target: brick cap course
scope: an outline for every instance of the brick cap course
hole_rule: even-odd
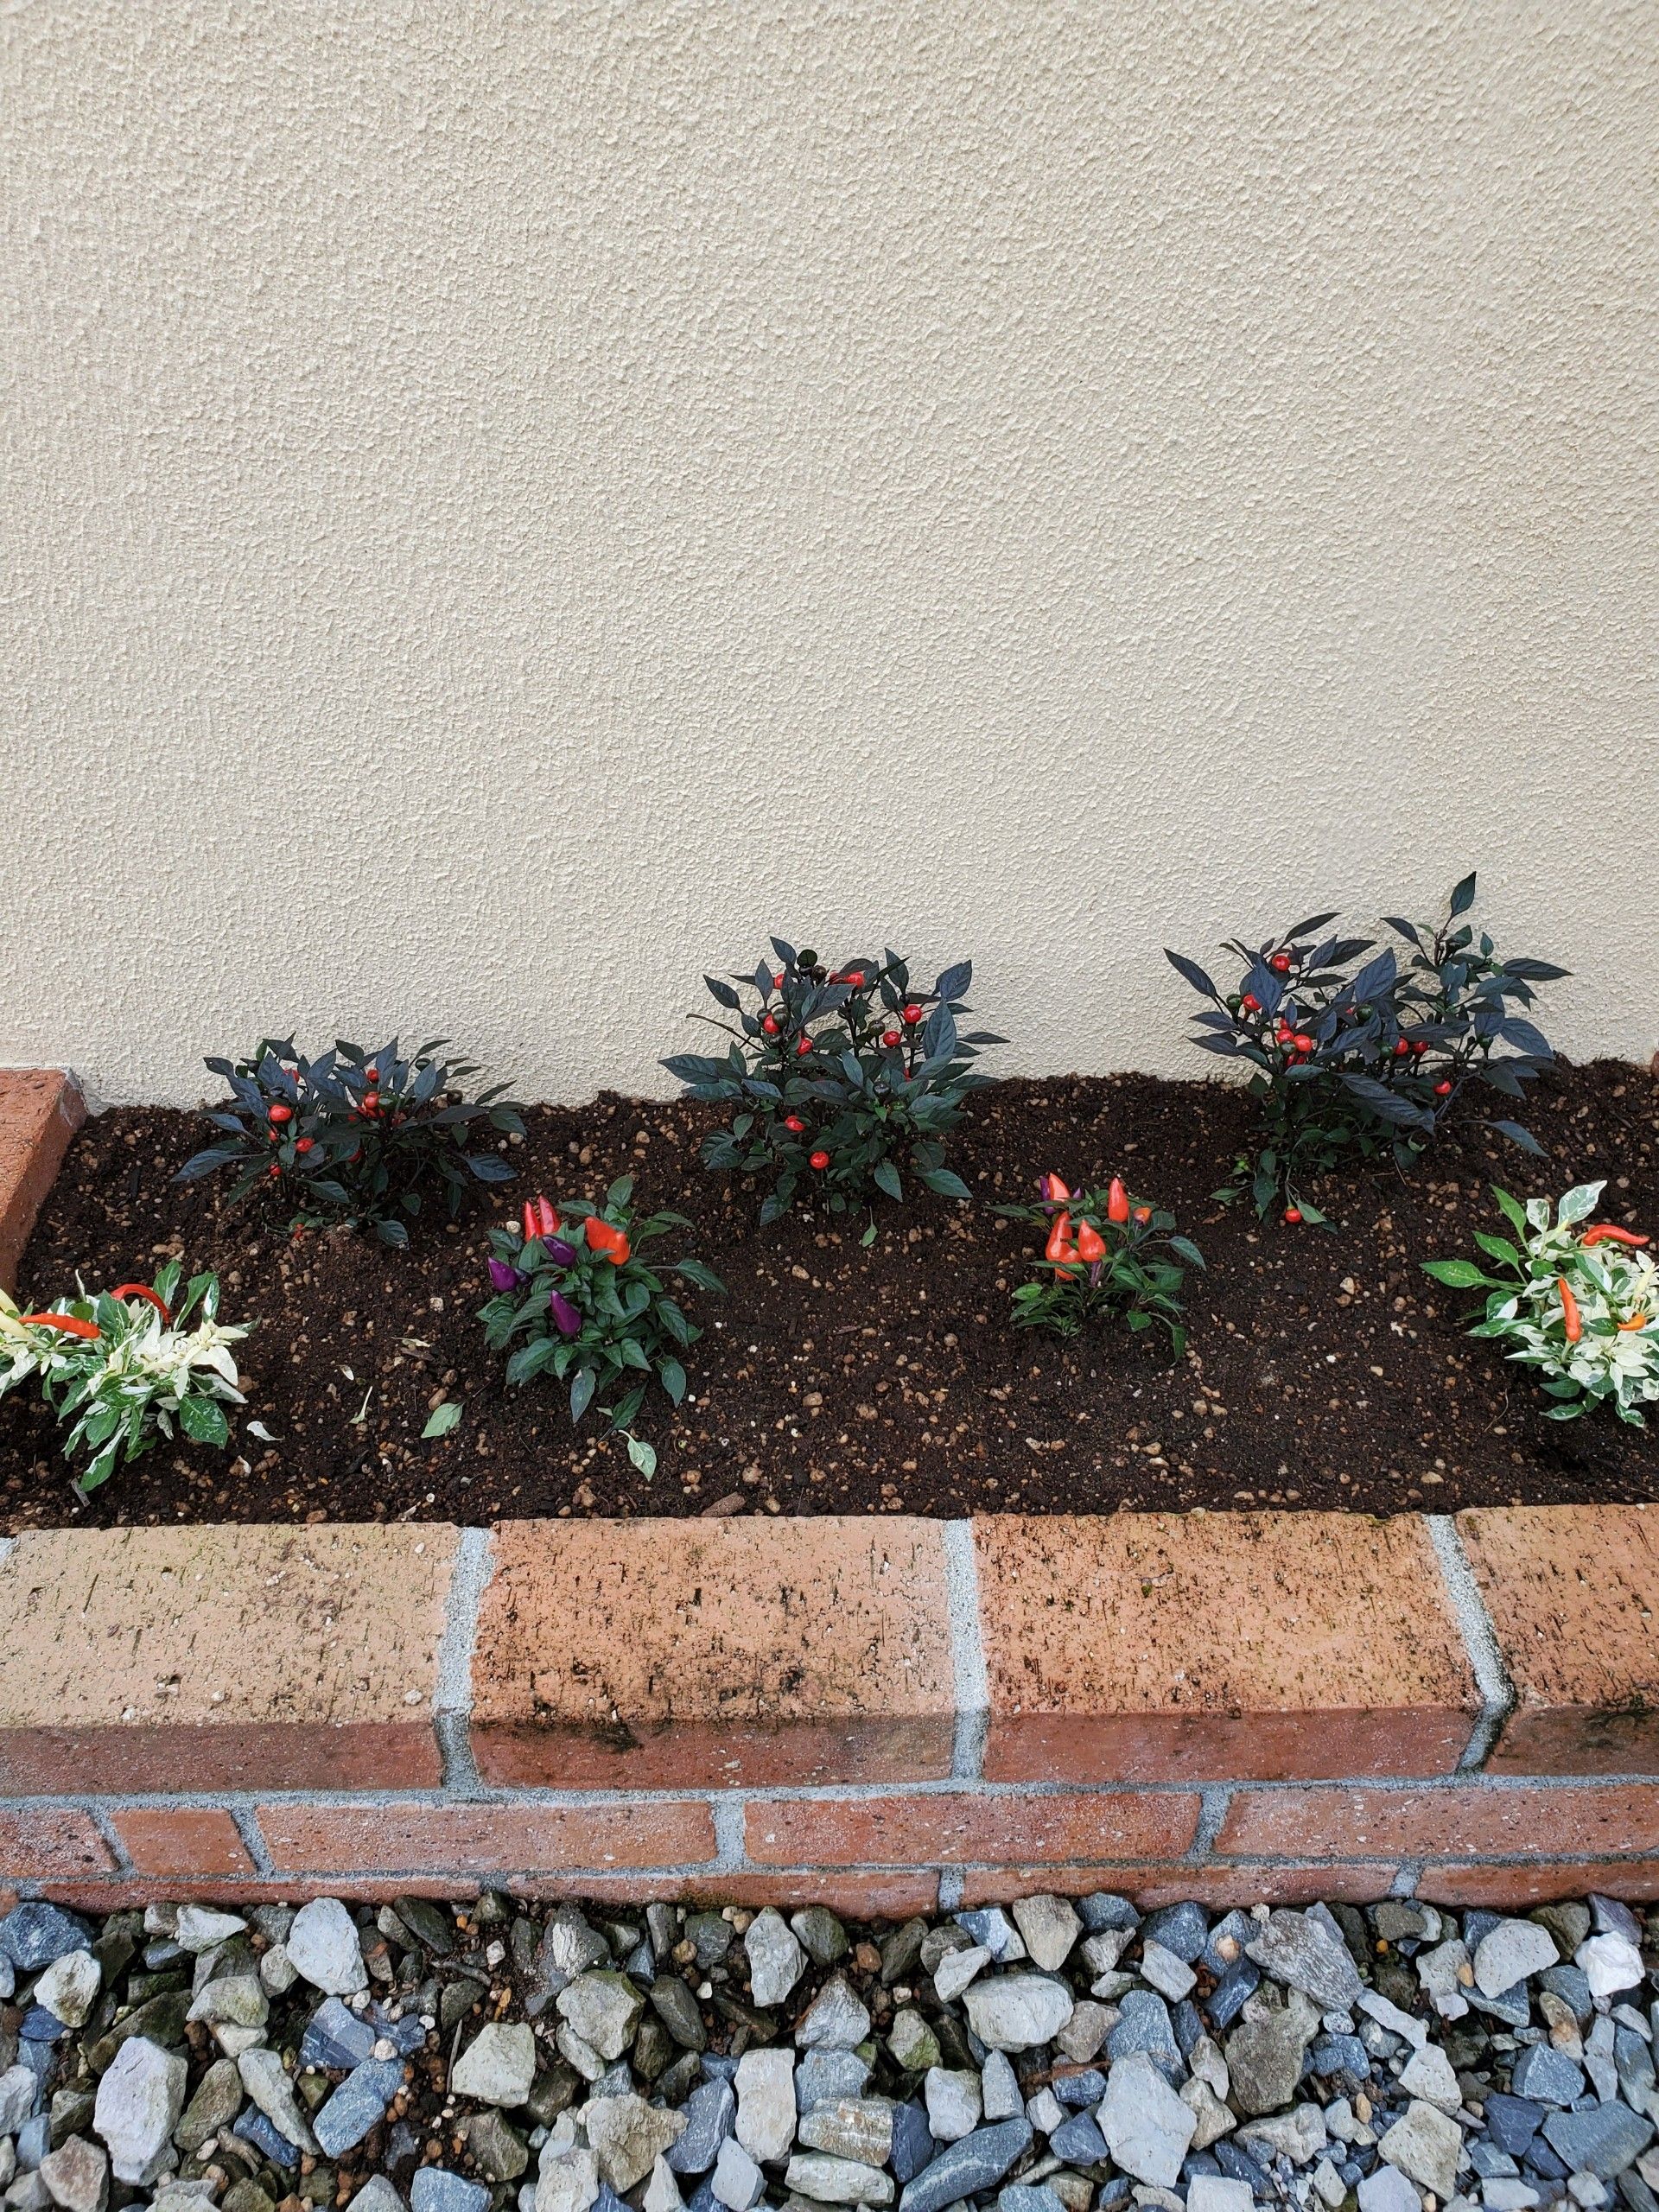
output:
[[[86,1104],[74,1077],[61,1070],[0,1070],[0,1288],[15,1294],[19,1262],[41,1205],[51,1186],[74,1132],[86,1119]]]

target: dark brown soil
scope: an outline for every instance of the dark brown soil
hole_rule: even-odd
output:
[[[1421,1257],[1472,1253],[1472,1230],[1491,1224],[1491,1180],[1524,1193],[1607,1176],[1606,1217],[1659,1226],[1659,1085],[1647,1071],[1605,1061],[1551,1077],[1527,1112],[1551,1157],[1546,1167],[1466,1118],[1408,1181],[1387,1167],[1318,1190],[1335,1233],[1267,1224],[1210,1198],[1248,1130],[1247,1103],[1230,1089],[1132,1077],[1007,1081],[984,1091],[952,1160],[985,1201],[1027,1198],[1039,1169],[1094,1183],[1121,1169],[1137,1190],[1172,1205],[1211,1263],[1192,1283],[1188,1357],[1173,1367],[1155,1341],[1107,1326],[1068,1344],[1008,1325],[1008,1295],[1035,1248],[1025,1231],[976,1205],[881,1205],[874,1245],[860,1244],[864,1217],[829,1224],[803,1213],[758,1232],[756,1193],[705,1173],[696,1157],[709,1109],[604,1096],[584,1109],[536,1109],[513,1183],[454,1227],[433,1224],[404,1255],[349,1231],[291,1238],[274,1211],[227,1209],[216,1185],[172,1186],[170,1173],[201,1141],[193,1116],[159,1109],[111,1110],[78,1136],[25,1257],[22,1289],[33,1300],[149,1274],[170,1253],[222,1274],[226,1318],[259,1322],[243,1350],[249,1410],[276,1441],[243,1440],[247,1457],[161,1447],[79,1504],[47,1415],[22,1390],[0,1406],[0,1526],[202,1519],[449,1519],[708,1511],[966,1513],[1273,1505],[1392,1510],[1659,1497],[1659,1439],[1602,1414],[1557,1425],[1523,1374],[1459,1329],[1469,1304],[1421,1275]],[[474,1316],[486,1295],[484,1227],[537,1191],[577,1198],[632,1170],[642,1204],[682,1210],[730,1295],[687,1300],[708,1332],[689,1357],[694,1399],[677,1415],[655,1393],[639,1427],[661,1454],[650,1484],[594,1425],[573,1436],[556,1386],[506,1393]],[[442,1440],[421,1440],[429,1410],[443,1395],[465,1401],[460,1426]]]

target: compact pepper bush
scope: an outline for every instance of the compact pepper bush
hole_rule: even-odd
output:
[[[172,1261],[148,1285],[130,1281],[102,1294],[61,1300],[50,1308],[26,1313],[0,1292],[0,1395],[35,1376],[61,1423],[73,1423],[63,1449],[65,1458],[90,1455],[74,1485],[84,1495],[101,1485],[121,1463],[133,1461],[177,1432],[188,1440],[223,1447],[230,1439],[225,1405],[245,1402],[231,1347],[248,1336],[251,1327],[219,1323],[219,1284],[211,1271],[194,1276],[175,1306],[181,1267]]]
[[[892,950],[829,969],[815,952],[772,938],[775,963],[762,963],[750,977],[704,977],[707,988],[732,1020],[702,1015],[734,1039],[724,1058],[679,1053],[661,1063],[692,1098],[734,1103],[739,1109],[728,1127],[706,1139],[702,1157],[712,1170],[774,1179],[760,1215],[763,1226],[778,1219],[803,1194],[825,1212],[838,1213],[869,1201],[875,1191],[902,1202],[905,1168],[936,1195],[965,1200],[970,1194],[960,1177],[946,1166],[943,1135],[960,1121],[968,1095],[988,1080],[970,1066],[981,1048],[1007,1041],[989,1033],[963,1033],[958,1027],[973,969],[967,961],[941,971],[930,991],[912,988],[907,963]]]
[[[1182,1299],[1186,1268],[1205,1268],[1204,1256],[1194,1241],[1177,1232],[1175,1216],[1130,1193],[1120,1177],[1103,1189],[1072,1192],[1058,1175],[1050,1173],[1039,1177],[1039,1202],[1034,1206],[999,1205],[993,1211],[1043,1231],[1039,1279],[1017,1287],[1012,1297],[1013,1319],[1019,1326],[1044,1328],[1071,1338],[1100,1314],[1121,1319],[1136,1334],[1158,1323],[1168,1332],[1173,1355],[1179,1359],[1186,1344]]]
[[[1393,1157],[1402,1169],[1414,1161],[1471,1083],[1518,1101],[1554,1053],[1525,1012],[1535,1003],[1534,986],[1565,977],[1568,971],[1535,957],[1498,957],[1491,938],[1461,919],[1475,901],[1473,872],[1452,890],[1446,919],[1433,927],[1395,916],[1382,918],[1407,949],[1404,966],[1393,946],[1376,951],[1375,940],[1325,933],[1336,914],[1318,914],[1258,948],[1234,939],[1224,948],[1243,964],[1238,988],[1224,995],[1198,963],[1166,949],[1166,957],[1210,1005],[1193,1017],[1200,1049],[1251,1065],[1248,1090],[1258,1103],[1263,1132],[1261,1146],[1236,1162],[1233,1182],[1216,1195],[1230,1201],[1248,1192],[1262,1217],[1279,1205],[1287,1223],[1324,1223],[1325,1216],[1304,1193],[1305,1180],[1333,1169],[1345,1154]],[[1490,1125],[1529,1152],[1541,1149],[1522,1125],[1504,1118]]]
[[[632,1178],[612,1183],[600,1209],[578,1201],[554,1205],[542,1195],[525,1202],[518,1228],[492,1230],[487,1269],[494,1294],[479,1312],[492,1350],[511,1351],[505,1380],[516,1388],[548,1371],[568,1384],[571,1423],[577,1426],[602,1394],[622,1388],[614,1403],[599,1405],[613,1433],[630,1429],[654,1380],[677,1407],[685,1396],[688,1377],[679,1355],[702,1335],[666,1288],[662,1273],[677,1275],[699,1289],[722,1295],[723,1285],[709,1268],[694,1257],[682,1257],[658,1271],[639,1256],[641,1249],[673,1230],[692,1227],[684,1216],[665,1211],[639,1217],[632,1212]],[[648,1442],[629,1436],[629,1456],[647,1476],[655,1471],[655,1454]]]
[[[214,1057],[205,1065],[228,1084],[231,1096],[205,1114],[221,1138],[188,1159],[174,1179],[186,1183],[226,1169],[237,1171],[231,1203],[270,1185],[296,1206],[295,1226],[366,1224],[388,1246],[406,1246],[409,1225],[435,1186],[453,1218],[471,1185],[512,1180],[514,1171],[498,1150],[470,1149],[480,1129],[523,1135],[523,1109],[498,1085],[467,1101],[461,1088],[479,1071],[474,1064],[436,1059],[445,1040],[433,1040],[405,1058],[395,1039],[374,1053],[342,1040],[315,1061],[298,1053],[291,1039],[265,1041],[240,1063]]]
[[[1599,1202],[1605,1180],[1569,1189],[1554,1210],[1547,1197],[1521,1201],[1494,1185],[1493,1197],[1518,1241],[1480,1231],[1474,1241],[1501,1271],[1495,1275],[1465,1258],[1422,1262],[1429,1277],[1452,1289],[1488,1291],[1484,1316],[1468,1333],[1512,1345],[1507,1357],[1539,1370],[1541,1389],[1554,1401],[1545,1417],[1567,1421],[1608,1401],[1625,1423],[1645,1427],[1641,1405],[1659,1399],[1659,1269],[1649,1255],[1649,1237],[1611,1223],[1583,1226]]]

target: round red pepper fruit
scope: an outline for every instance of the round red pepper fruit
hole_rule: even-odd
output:
[[[363,1103],[365,1114],[372,1115],[378,1109],[380,1101],[378,1092],[370,1091],[364,1094]]]
[[[273,1124],[283,1125],[292,1119],[292,1108],[281,1102],[272,1104],[269,1109],[268,1118]]]
[[[769,1036],[775,1036],[779,1033],[779,1024],[774,1016],[768,1014],[764,1017],[761,1026],[765,1033]]]
[[[813,1044],[810,1038],[804,1036],[799,1041],[796,1048],[797,1058],[805,1057],[810,1054],[813,1049]]]
[[[268,1175],[272,1178],[280,1177],[282,1171],[280,1165],[276,1162],[272,1162],[268,1168]]]
[[[1394,1056],[1397,1058],[1402,1058],[1409,1055],[1414,1048],[1405,1038],[1397,1039],[1393,1049]]]
[[[1296,1033],[1293,1040],[1298,1052],[1303,1054],[1310,1054],[1313,1049],[1313,1039],[1305,1033]]]
[[[1451,1096],[1454,1086],[1450,1079],[1443,1079],[1433,1085],[1435,1095],[1442,1097]]]
[[[306,1137],[297,1140],[295,1148],[296,1153],[302,1155],[308,1153],[314,1147],[314,1140]]]
[[[1282,976],[1287,974],[1292,964],[1290,955],[1285,951],[1281,951],[1274,955],[1269,964],[1275,974]]]
[[[895,1029],[888,1029],[883,1033],[880,1040],[883,1046],[890,1049],[898,1047],[902,1042],[901,1033]]]
[[[1243,1010],[1253,1015],[1261,1010],[1260,1002],[1253,994],[1246,993],[1241,998],[1240,1004]]]
[[[795,1116],[785,1116],[785,1127],[791,1131],[798,1134],[804,1131],[806,1126],[803,1119]]]
[[[919,1006],[912,1003],[905,1005],[902,1013],[902,1020],[908,1026],[913,1026],[920,1022],[924,1018],[924,1009]]]
[[[814,1170],[822,1171],[827,1168],[830,1163],[830,1156],[827,1151],[820,1149],[812,1153],[810,1157],[810,1164]]]
[[[1283,1218],[1287,1224],[1294,1225],[1301,1224],[1304,1218],[1301,1210],[1293,1205],[1284,1209]]]
[[[864,971],[856,969],[847,971],[844,980],[847,984],[855,988],[862,988],[866,980]]]
[[[371,1084],[378,1082],[379,1074],[378,1067],[372,1065],[365,1069],[365,1080]]]

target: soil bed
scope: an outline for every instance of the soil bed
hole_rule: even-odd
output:
[[[471,1522],[534,1515],[906,1511],[923,1515],[1281,1506],[1389,1511],[1515,1503],[1638,1501],[1659,1496],[1659,1439],[1602,1414],[1558,1425],[1524,1374],[1461,1332],[1471,1301],[1425,1279],[1420,1259],[1474,1253],[1473,1231],[1493,1225],[1490,1182],[1525,1193],[1608,1177],[1604,1217],[1659,1227],[1659,1082],[1634,1066],[1605,1061],[1547,1077],[1526,1114],[1550,1160],[1532,1161],[1469,1116],[1406,1180],[1388,1167],[1317,1189],[1335,1233],[1267,1224],[1210,1197],[1249,1128],[1245,1102],[1228,1088],[1134,1077],[1005,1081],[984,1091],[951,1159],[984,1205],[880,1205],[874,1245],[862,1247],[863,1215],[828,1223],[803,1213],[758,1232],[758,1195],[703,1171],[696,1156],[710,1109],[605,1095],[582,1109],[535,1109],[518,1177],[453,1227],[433,1221],[402,1255],[350,1231],[291,1237],[274,1208],[228,1209],[216,1184],[173,1187],[169,1175],[202,1141],[196,1116],[176,1110],[115,1109],[78,1135],[24,1258],[22,1292],[31,1300],[149,1274],[169,1254],[221,1273],[226,1319],[259,1322],[243,1350],[248,1409],[275,1441],[242,1440],[246,1457],[160,1448],[79,1503],[49,1417],[23,1390],[0,1407],[0,1527],[128,1522],[430,1518]],[[661,1457],[649,1484],[593,1418],[574,1438],[556,1387],[506,1392],[474,1316],[486,1296],[485,1228],[539,1190],[573,1199],[632,1171],[642,1205],[678,1209],[696,1224],[686,1241],[727,1282],[728,1298],[687,1297],[707,1332],[688,1357],[693,1399],[677,1414],[655,1391],[639,1425]],[[1009,1325],[1008,1296],[1036,1249],[1028,1232],[989,1213],[990,1202],[1026,1199],[1044,1167],[1089,1184],[1121,1170],[1137,1190],[1173,1207],[1210,1262],[1191,1282],[1189,1355],[1174,1367],[1159,1342],[1106,1326],[1069,1344]],[[459,1427],[431,1442],[419,1433],[440,1395],[465,1401]]]

